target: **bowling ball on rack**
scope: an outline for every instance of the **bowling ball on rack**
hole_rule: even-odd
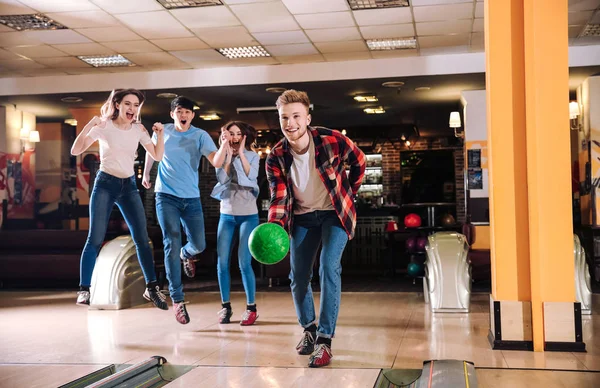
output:
[[[408,275],[413,277],[417,277],[425,275],[424,274],[424,264],[416,263],[418,262],[411,262],[408,264],[407,271]]]
[[[442,216],[440,221],[443,226],[448,227],[454,226],[456,222],[454,218],[451,214],[450,214],[447,213]]]
[[[405,243],[406,250],[409,252],[415,252],[417,247],[417,237],[412,236],[412,237],[407,238],[406,242]]]
[[[417,251],[422,252],[423,252],[426,250],[426,246],[428,241],[427,237],[419,237],[417,240]]]
[[[248,243],[251,254],[260,263],[268,265],[275,264],[281,261],[287,254],[289,250],[289,237],[285,229],[278,224],[274,223],[264,223],[256,227],[250,234]]]
[[[421,225],[421,217],[418,215],[414,213],[410,213],[405,216],[404,220],[404,224],[406,228],[413,228],[420,227]]]

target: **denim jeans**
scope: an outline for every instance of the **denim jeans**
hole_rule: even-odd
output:
[[[248,240],[251,233],[259,223],[259,219],[258,214],[241,216],[221,214],[218,226],[217,237],[217,251],[218,255],[217,272],[222,302],[230,302],[230,261],[235,233],[239,229],[238,250],[238,262],[247,299],[247,304],[255,304],[256,285],[255,276],[252,266],[252,257],[248,245]]]
[[[319,270],[321,294],[319,320],[317,335],[321,337],[330,338],[334,337],[341,297],[341,257],[348,240],[348,237],[335,211],[316,211],[294,216],[294,221],[290,244],[290,258],[291,270],[290,275],[292,295],[300,325],[306,328],[316,322],[315,311],[311,283],[313,265],[320,245],[322,244]]]
[[[163,193],[156,193],[156,213],[163,235],[164,255],[166,275],[169,282],[169,290],[171,298],[175,302],[183,301],[184,297],[181,272],[182,268],[180,254],[189,259],[205,250],[206,246],[204,220],[202,206],[199,198],[182,198]],[[182,247],[181,225],[183,225],[188,242]]]
[[[127,178],[118,178],[101,171],[96,176],[89,206],[90,226],[87,239],[81,256],[80,277],[80,286],[90,286],[95,263],[105,237],[110,216],[114,203],[118,206],[127,224],[136,247],[137,255],[146,283],[155,282],[156,278],[152,251],[150,246],[144,209],[134,176]]]

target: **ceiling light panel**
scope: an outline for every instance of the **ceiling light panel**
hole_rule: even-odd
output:
[[[199,7],[214,6],[223,5],[222,0],[157,0],[164,8],[169,9],[188,8],[195,7]]]
[[[374,95],[356,95],[353,99],[359,102],[377,102],[378,100],[378,98]]]
[[[68,28],[42,14],[29,14],[27,15],[4,15],[0,16],[0,23],[17,31],[48,30],[66,29]]]
[[[590,24],[586,25],[584,30],[581,32],[580,37],[593,36],[600,36],[600,24]]]
[[[244,47],[240,47],[222,48],[217,49],[222,55],[230,59],[245,58],[270,57],[270,54],[261,46],[248,46]]]
[[[349,4],[352,10],[372,9],[377,8],[386,8],[405,7],[409,6],[409,0],[348,0],[348,4]]]
[[[131,62],[125,58],[121,55],[106,55],[104,56],[78,56],[79,59],[95,67],[119,67],[136,66]]]
[[[389,38],[387,39],[370,39],[366,40],[367,45],[371,51],[385,50],[416,49],[416,38]]]

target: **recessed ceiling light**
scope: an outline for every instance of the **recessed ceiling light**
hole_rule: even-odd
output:
[[[218,48],[217,51],[227,58],[232,59],[244,58],[265,57],[270,57],[270,54],[261,46],[255,46],[236,47],[224,48]]]
[[[363,109],[364,112],[368,114],[381,114],[385,113],[385,111],[383,107],[379,106],[380,107],[372,107]]]
[[[77,126],[77,120],[73,118],[68,118],[70,119],[66,119],[65,118],[64,123],[72,126]]]
[[[206,121],[212,121],[219,120],[221,119],[219,115],[214,113],[210,114],[202,115],[198,116],[202,119]]]
[[[396,88],[402,87],[405,83],[400,81],[388,81],[388,82],[381,83],[383,87]]]
[[[428,91],[432,88],[428,87],[418,87],[414,89],[414,90],[418,92],[419,91]]]
[[[76,56],[81,60],[95,67],[121,67],[136,66],[134,64],[120,54],[115,55],[106,55],[84,56]]]
[[[68,103],[74,103],[83,101],[83,98],[79,97],[69,96],[67,97],[65,97],[61,98],[61,101]]]
[[[223,5],[222,0],[157,0],[164,8],[169,9],[187,8]]]
[[[375,39],[367,39],[366,42],[370,50],[374,51],[387,50],[416,49],[416,40],[413,36],[412,38],[397,38]]]
[[[174,93],[168,92],[161,92],[156,95],[157,98],[162,98],[169,99],[176,98],[178,95]]]
[[[359,102],[377,102],[378,100],[378,98],[374,95],[356,95],[353,99]]]
[[[592,36],[600,36],[600,24],[589,24],[585,26],[584,30],[580,33],[579,37]]]
[[[282,93],[286,91],[288,89],[281,87],[270,87],[266,88],[266,91],[272,93]]]
[[[198,105],[194,105],[193,110],[195,111],[196,110],[200,110],[200,107]]]
[[[42,14],[28,14],[26,15],[4,15],[0,16],[0,23],[18,31],[37,30],[47,30],[68,29],[63,25]]]
[[[409,6],[409,0],[347,0],[352,10],[357,10],[377,8],[405,7]]]

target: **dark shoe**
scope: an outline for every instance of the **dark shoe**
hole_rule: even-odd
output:
[[[161,292],[159,287],[155,285],[155,287],[151,289],[147,288],[146,289],[143,295],[145,299],[151,302],[160,309],[164,310],[168,310],[168,306],[165,295]]]
[[[308,365],[310,367],[322,367],[330,364],[331,360],[333,357],[330,346],[326,344],[320,343],[322,344],[317,344],[314,351],[310,357]]]
[[[195,277],[196,271],[195,261],[191,258],[189,258],[189,259],[185,257],[183,251],[183,247],[180,253],[180,258],[183,264],[183,266],[184,272],[187,277],[191,278]]]
[[[186,324],[190,322],[190,318],[185,305],[189,302],[181,302],[179,303],[175,303],[173,304],[175,313],[176,320],[180,323],[182,324]]]
[[[230,309],[224,308],[218,312],[219,319],[219,323],[224,324],[230,323],[231,322],[230,320],[232,316],[232,310]]]
[[[76,294],[78,294],[76,304],[78,305],[85,306],[89,306],[90,304],[90,292],[88,291],[80,291]]]
[[[296,347],[298,354],[303,355],[308,355],[314,352],[315,344],[315,334],[309,331],[305,331],[302,338]]]

